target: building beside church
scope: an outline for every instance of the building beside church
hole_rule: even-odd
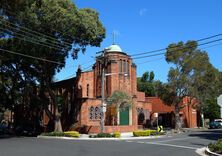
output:
[[[154,117],[153,113],[159,113],[159,123],[166,127],[173,127],[174,119],[173,107],[167,106],[157,97],[145,97],[145,93],[137,91],[137,81],[136,66],[131,57],[124,52],[122,50],[118,45],[114,44],[105,49],[102,57],[97,57],[95,64],[93,66],[92,70],[88,71],[82,72],[80,68],[78,69],[76,77],[58,82],[54,83],[54,87],[57,91],[59,95],[63,95],[65,103],[63,107],[64,110],[61,117],[63,128],[68,129],[70,128],[71,123],[76,123],[71,128],[83,129],[88,133],[100,133],[101,111],[102,81],[102,77],[103,67],[105,72],[104,89],[104,93],[105,99],[111,96],[114,91],[121,91],[127,93],[132,98],[132,102],[131,106],[121,109],[116,106],[110,105],[112,106],[107,105],[105,116],[105,132],[115,132],[117,131],[122,132],[133,131],[145,127],[155,126],[157,118]],[[197,127],[197,111],[191,107],[193,106],[187,106],[180,112],[182,124],[186,127]],[[48,124],[47,116],[45,113],[44,118],[44,124]],[[183,102],[187,102],[185,98]]]

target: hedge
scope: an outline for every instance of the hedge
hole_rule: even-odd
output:
[[[81,136],[80,135],[79,132],[75,131],[67,131],[65,132],[55,132],[43,133],[40,135],[45,136],[49,136],[64,137],[73,137],[77,138]]]
[[[113,135],[113,137],[118,138],[122,137],[121,136],[121,133],[119,132],[114,132]]]
[[[133,135],[134,137],[145,136],[156,135],[157,131],[155,130],[141,130],[137,131],[133,131]]]
[[[64,132],[65,135],[69,137],[80,137],[80,136],[79,132],[75,131],[68,131]]]
[[[93,138],[120,138],[121,137],[121,133],[119,132],[114,132],[113,134],[109,133],[99,133],[96,135],[91,135],[88,137]]]

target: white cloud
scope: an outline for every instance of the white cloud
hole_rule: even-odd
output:
[[[139,15],[142,16],[147,12],[147,9],[146,8],[143,8],[139,11]]]

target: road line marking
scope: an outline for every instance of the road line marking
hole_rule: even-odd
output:
[[[138,141],[137,142],[137,143],[141,143],[144,144],[146,142]]]
[[[152,142],[154,143],[148,142],[146,142],[146,144],[157,145],[166,146],[175,147],[188,149],[197,150],[198,148],[191,147],[187,146],[175,145],[171,144],[167,144],[155,142],[156,143]]]
[[[162,142],[167,142],[171,141],[184,140],[193,138],[195,137],[188,137],[184,138],[180,138],[172,139],[168,140],[156,141],[157,143]]]
[[[128,140],[125,142],[129,142],[132,143],[133,141]]]

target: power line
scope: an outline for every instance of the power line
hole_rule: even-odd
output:
[[[15,25],[14,23],[13,23],[0,18],[1,22],[2,21],[4,20],[4,22],[8,23],[14,26],[15,27],[21,28],[27,31],[29,31],[29,33],[34,33],[34,35],[38,36],[36,35],[40,36],[38,35],[45,36],[45,38],[49,38],[47,39],[55,42],[58,43],[58,40],[55,38],[44,34],[30,29],[26,27],[22,26]],[[68,45],[72,44],[73,43],[69,43],[64,41],[65,44]]]
[[[137,64],[137,65],[144,64],[150,62],[154,62],[155,61],[164,59],[166,57],[163,57],[155,59],[142,62]],[[210,48],[217,46],[222,45],[222,43],[217,43],[219,44],[216,44],[209,46],[201,48],[200,49],[202,50]]]
[[[75,76],[77,74],[75,73],[73,74],[72,74],[61,80],[57,81],[55,82],[57,82],[69,79]],[[85,72],[95,64],[93,64],[85,68],[83,68],[82,72]]]
[[[62,63],[50,60],[46,59],[33,56],[20,53],[8,50],[0,48],[0,50],[7,53],[11,53],[12,54],[21,56],[34,59],[43,61],[52,63],[60,65],[64,65],[66,64]]]
[[[152,62],[160,60],[165,59],[165,57],[163,57],[155,59],[142,62],[137,64],[138,65],[144,64],[150,62]]]
[[[219,44],[216,44],[209,46],[201,48],[201,49],[205,49],[217,46],[222,45],[222,43],[217,43]]]
[[[27,37],[28,34],[30,37],[38,38],[37,40],[39,40],[39,39],[39,38],[47,40],[47,41],[51,41],[48,43],[47,44],[49,44],[51,46],[55,46],[60,47],[64,46],[63,48],[71,45],[63,45],[57,41],[56,40],[52,40],[47,38],[43,38],[43,37],[29,32],[29,31],[21,29],[19,29],[19,31],[25,33]],[[5,26],[7,28],[14,29],[15,31],[12,32],[16,33],[20,33],[18,32],[14,32],[17,31],[18,31],[19,26],[18,28],[18,26],[14,26],[9,24],[9,25],[2,23],[0,23],[1,24]],[[46,44],[44,41],[42,41],[40,40],[42,42]],[[2,28],[4,28],[3,26]]]
[[[62,50],[53,46],[51,46],[47,44],[40,43],[35,41],[35,39],[33,40],[34,39],[30,37],[22,34],[20,34],[16,32],[13,32],[19,36],[17,36],[15,37],[21,40],[25,40],[23,41],[29,42],[35,44],[36,44],[50,48],[51,48],[58,50]],[[5,30],[9,32],[10,34],[10,30],[6,29],[8,30],[1,28],[0,27],[1,30]],[[19,37],[20,36],[22,37]],[[29,39],[26,39],[27,38]]]
[[[157,56],[165,54],[165,52],[163,53],[161,53],[149,55],[146,56],[131,58],[135,60],[136,59],[140,59],[150,57]]]
[[[15,27],[2,23],[0,23],[1,24],[5,26],[0,29],[4,30],[4,28],[18,34],[22,34],[22,35],[36,38],[38,39],[35,39],[43,43],[48,44],[51,46],[59,47],[60,48],[61,46],[62,48],[69,46],[67,45],[65,46],[58,43],[58,41],[53,41],[46,38],[44,38],[42,37],[31,33],[23,30],[21,29],[20,28],[19,32],[17,28],[19,27]],[[51,42],[47,43],[43,41],[39,40],[39,38],[44,39]],[[20,33],[22,32],[26,34],[24,34]],[[14,30],[9,30],[12,29]],[[65,47],[62,47],[62,46],[63,46]]]
[[[136,54],[130,55],[133,56],[138,56],[146,54],[154,53],[164,51],[168,49],[166,48],[160,48],[162,49],[154,50],[150,51]],[[217,37],[222,36],[222,34],[218,34],[214,35],[200,39],[199,39],[195,41],[199,42],[213,38]],[[179,46],[179,45],[176,46],[172,48],[175,48]]]
[[[161,53],[155,54],[152,55],[148,55],[139,57],[132,58],[135,60],[136,59],[143,59],[144,58],[156,56],[165,54],[165,52]],[[198,47],[201,46],[212,43],[217,42],[222,40],[222,39],[216,39],[218,40],[214,40],[203,43],[197,45]],[[168,52],[175,52],[175,50],[171,50]],[[179,50],[186,49],[184,48],[179,48]],[[177,45],[176,47],[178,47]],[[174,46],[173,48],[175,48]],[[177,48],[176,50],[178,50]]]
[[[72,37],[67,33],[59,31],[53,28],[51,28],[53,30],[60,33],[60,34],[64,34],[65,36]],[[8,9],[4,8],[4,11],[7,12],[15,16],[18,15],[11,11],[10,11]],[[25,19],[27,21],[27,23],[32,23],[29,21],[29,18],[25,17],[22,18]],[[54,13],[54,15],[58,10],[55,11]],[[51,34],[47,34],[51,36],[53,36]],[[15,17],[12,17],[16,19]],[[17,18],[18,19],[18,18]]]
[[[12,54],[21,56],[33,59],[35,59],[48,62],[57,64],[61,65],[65,65],[66,64],[55,61],[42,58],[33,56],[20,53],[4,49],[0,48],[0,52],[1,51],[8,53],[11,53]],[[87,70],[88,69],[94,65],[94,64],[91,65],[84,68],[83,67],[83,71]],[[78,66],[71,66],[73,67],[69,66],[67,67],[69,68],[65,68],[65,70],[68,69],[73,68]]]

